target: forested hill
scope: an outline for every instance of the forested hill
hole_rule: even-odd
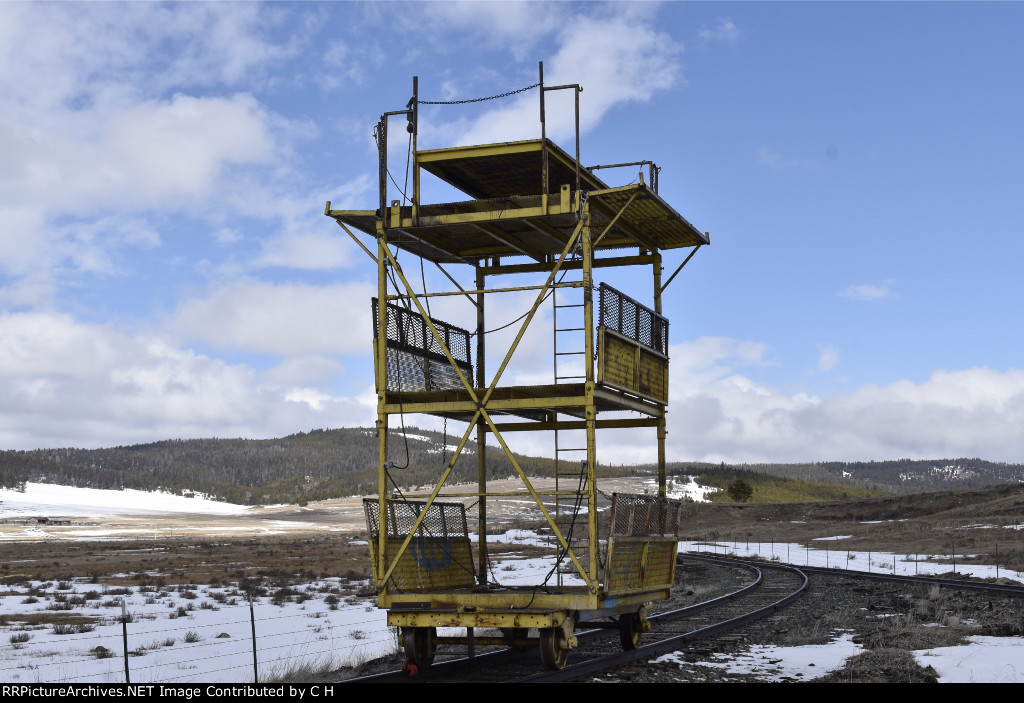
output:
[[[852,486],[872,490],[880,490],[898,493],[916,493],[1024,482],[1024,465],[986,461],[978,458],[923,460],[902,459],[885,461],[739,464],[675,463],[666,467],[669,474],[698,476],[717,473],[726,470],[734,477],[746,474],[764,474],[806,481]],[[645,465],[638,468],[648,471],[655,470],[654,465]]]
[[[75,448],[0,451],[0,487],[16,487],[29,481],[107,489],[169,490],[176,493],[197,492],[229,502],[244,504],[295,503],[376,492],[377,475],[377,442],[375,430],[366,428],[310,431],[270,440],[224,439],[169,440],[148,444],[89,450]],[[895,461],[733,465],[701,463],[672,463],[667,467],[670,475],[699,475],[727,469],[731,472],[768,474],[803,480],[896,492],[917,492],[1024,482],[1024,465],[989,462],[980,459],[900,460]],[[405,437],[397,428],[392,434],[388,456],[399,466],[390,472],[399,486],[434,485],[460,437],[409,427]],[[456,482],[475,480],[477,472],[474,440],[463,452],[450,480]],[[510,461],[500,449],[488,448],[487,469],[489,478],[503,478],[515,475]],[[553,471],[552,459],[516,455],[518,462],[530,476],[551,476]],[[600,465],[598,476],[644,475],[656,472],[655,465],[614,467]]]
[[[0,451],[0,487],[16,487],[29,481],[105,489],[167,490],[176,493],[196,492],[233,503],[248,504],[295,503],[376,492],[378,439],[373,429],[354,428],[312,431],[269,440],[227,439],[170,440],[147,444],[92,450],[68,448],[21,451]],[[389,458],[398,464],[389,473],[400,486],[435,484],[460,437],[409,427],[404,438],[402,431],[394,430],[389,443]],[[451,481],[476,480],[475,433],[453,470]],[[513,466],[501,449],[488,448],[487,467],[489,478],[514,476]],[[552,460],[516,455],[517,460],[529,476],[553,475]],[[628,469],[614,472],[618,475],[632,473]],[[607,476],[608,470],[602,466],[600,473]]]

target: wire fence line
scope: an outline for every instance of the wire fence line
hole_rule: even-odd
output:
[[[0,680],[6,681],[155,683],[194,680],[204,681],[261,682],[283,678],[296,671],[322,671],[359,663],[396,650],[395,634],[387,628],[383,613],[367,601],[350,598],[331,605],[317,599],[275,603],[266,598],[240,603],[201,607],[165,615],[153,607],[137,609],[135,603],[127,607],[127,615],[97,612],[113,608],[108,605],[57,611],[45,609],[16,613],[5,607],[0,623],[7,642],[0,642]],[[25,595],[8,591],[0,596],[0,601]]]

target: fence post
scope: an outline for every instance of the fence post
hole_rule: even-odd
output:
[[[255,625],[254,610],[251,592],[248,597],[249,601],[253,649],[253,659],[254,679],[254,683],[258,683],[257,652],[256,634]]]
[[[124,599],[121,600],[122,612],[122,619],[123,649],[125,680],[125,684],[130,684],[130,679],[128,653],[127,626],[128,616]]]

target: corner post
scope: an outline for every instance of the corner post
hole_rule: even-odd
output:
[[[658,465],[658,494],[663,498],[667,496],[666,477],[666,438],[667,434],[665,414],[666,410],[663,405],[661,414],[657,419],[657,443]],[[655,256],[652,262],[654,289],[654,305],[655,311],[658,315],[662,315],[662,286],[661,282],[663,269],[661,252],[656,250],[651,253]],[[664,348],[663,352],[667,354],[668,350]]]
[[[487,583],[487,568],[488,558],[486,537],[487,529],[487,506],[486,491],[487,487],[486,464],[486,444],[487,422],[481,417],[477,422],[477,455],[479,506],[478,511],[478,552],[479,556],[478,575],[478,585],[482,586]],[[477,313],[476,325],[477,347],[476,387],[481,388],[486,387],[485,357],[485,299],[483,291],[486,283],[486,277],[482,266],[476,265]]]
[[[593,253],[589,203],[585,203],[580,213],[584,225],[581,237],[582,245],[582,276],[584,300],[584,330],[585,408],[587,463],[586,469],[587,475],[589,574],[592,583],[597,584],[599,563],[598,554],[599,542],[595,476],[596,462],[596,414],[594,360],[595,342],[593,292]]]

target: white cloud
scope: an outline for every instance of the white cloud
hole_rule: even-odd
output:
[[[819,346],[820,354],[818,364],[819,371],[826,372],[834,368],[839,362],[839,349],[830,344]]]
[[[364,351],[372,335],[372,316],[369,301],[376,293],[376,286],[366,283],[345,283],[323,286],[295,283],[276,284],[252,280],[240,280],[212,291],[207,297],[188,299],[181,304],[172,323],[173,328],[188,339],[199,340],[221,349],[259,352],[283,356]]]
[[[375,397],[371,388],[355,397],[332,396],[320,389],[275,383],[286,379],[265,379],[245,365],[224,363],[157,339],[125,335],[105,326],[81,324],[67,315],[27,313],[0,315],[0,447],[23,448],[54,446],[100,447],[180,437],[277,437],[310,427],[372,425]]]
[[[655,93],[676,85],[681,78],[681,67],[677,58],[683,47],[667,34],[657,31],[652,20],[643,9],[628,5],[600,6],[590,14],[579,14],[567,21],[556,37],[557,50],[545,62],[545,85],[580,83],[584,89],[580,96],[580,125],[584,131],[600,122],[609,110],[624,103],[648,101]],[[540,137],[537,91],[530,91],[517,98],[509,98],[468,124],[457,122],[433,128],[442,140],[454,144],[475,144]],[[573,135],[574,111],[571,91],[547,93],[546,114],[548,136],[562,140]]]
[[[888,280],[877,284],[852,284],[837,293],[839,296],[853,300],[860,301],[875,301],[889,299],[896,299],[900,296],[892,290],[893,280]]]
[[[727,17],[722,17],[717,19],[717,24],[712,28],[703,28],[698,32],[698,36],[702,43],[707,44],[714,42],[719,42],[727,44],[734,44],[738,42],[741,36],[741,32],[732,20]]]
[[[1024,420],[1024,371],[1013,369],[1002,372],[985,368],[934,372],[928,380],[918,383],[904,380],[884,386],[866,385],[849,392],[841,391],[824,398],[772,387],[736,372],[738,342],[696,340],[689,346],[716,351],[693,365],[693,355],[683,355],[681,345],[672,348],[669,424],[671,455],[683,460],[751,462],[802,460],[859,460],[910,457],[930,458],[976,456],[1005,461],[1019,461],[1024,451],[1024,438],[1018,430]],[[652,447],[608,447],[613,457],[621,448],[627,456],[654,456]]]

